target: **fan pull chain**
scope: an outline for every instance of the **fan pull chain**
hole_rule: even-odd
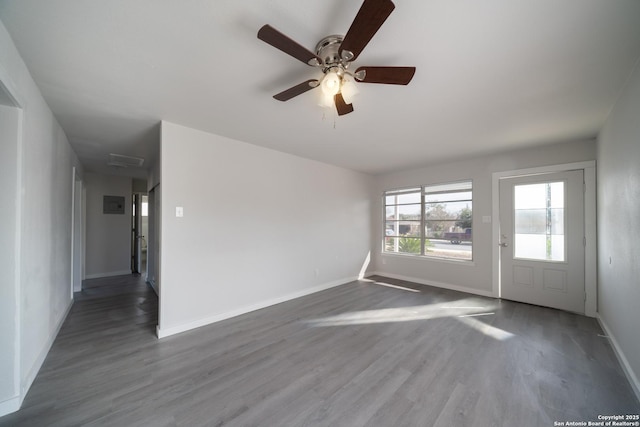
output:
[[[333,117],[333,128],[335,131],[336,127],[336,123],[337,115],[334,114]],[[326,119],[326,114],[323,110],[322,119],[323,123]]]

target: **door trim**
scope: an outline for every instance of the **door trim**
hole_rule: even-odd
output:
[[[82,227],[83,219],[82,221],[83,185],[83,181],[77,166],[72,166],[72,187],[71,238],[71,299],[73,299],[74,293],[82,290],[82,260],[84,251],[83,244],[84,243]]]
[[[500,285],[500,253],[498,245],[499,241],[499,185],[500,179],[581,169],[584,171],[585,191],[584,197],[585,233],[586,240],[585,251],[585,316],[595,317],[597,312],[597,285],[596,252],[596,161],[588,161],[506,171],[492,173],[492,232],[491,236],[492,252],[492,293],[495,298],[501,298]]]

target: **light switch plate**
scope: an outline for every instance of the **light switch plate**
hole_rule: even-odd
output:
[[[176,217],[183,217],[183,207],[176,207]]]

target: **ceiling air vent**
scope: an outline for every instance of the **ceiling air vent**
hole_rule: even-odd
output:
[[[123,168],[132,167],[140,167],[144,164],[144,159],[142,158],[135,157],[116,154],[109,154],[109,159],[107,164],[110,166]]]

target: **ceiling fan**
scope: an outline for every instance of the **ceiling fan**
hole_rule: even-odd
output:
[[[345,36],[335,35],[328,36],[319,41],[315,48],[315,53],[307,49],[269,25],[264,25],[258,32],[256,37],[310,66],[320,68],[324,75],[321,79],[310,79],[275,95],[275,100],[286,101],[319,86],[323,93],[323,105],[328,106],[335,105],[339,116],[353,112],[352,98],[357,92],[356,82],[406,85],[412,80],[416,67],[370,66],[360,66],[354,72],[348,71],[349,65],[356,60],[371,39],[396,7],[391,0],[365,0]]]

